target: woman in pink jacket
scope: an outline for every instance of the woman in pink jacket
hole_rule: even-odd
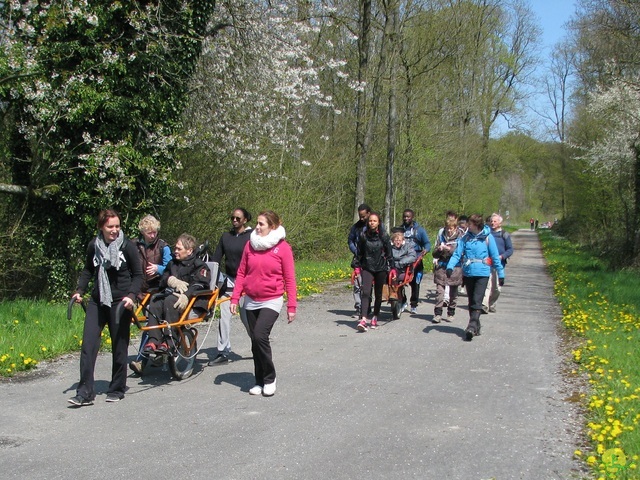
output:
[[[276,390],[276,371],[273,363],[269,335],[284,304],[283,294],[287,292],[287,310],[288,324],[295,319],[297,304],[297,291],[293,255],[291,247],[285,240],[285,230],[278,215],[272,211],[263,211],[258,215],[256,225],[244,250],[237,273],[236,281],[230,303],[231,311],[235,316],[241,295],[245,294],[244,307],[246,311],[252,345],[256,383],[248,392],[253,395],[273,396]]]

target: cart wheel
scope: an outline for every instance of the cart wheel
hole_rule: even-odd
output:
[[[395,320],[399,319],[402,312],[402,302],[399,300],[391,300],[391,304],[392,318]]]
[[[189,328],[182,328],[176,337],[177,354],[169,356],[169,366],[173,377],[178,380],[182,380],[191,376],[195,362],[195,353],[197,350],[197,346],[194,334]]]

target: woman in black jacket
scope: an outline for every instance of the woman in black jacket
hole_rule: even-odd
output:
[[[72,297],[79,304],[87,290],[90,280],[94,280],[93,290],[87,306],[86,311],[80,360],[80,380],[77,387],[76,395],[68,400],[72,405],[79,407],[93,404],[95,398],[94,381],[95,365],[101,342],[101,332],[108,324],[112,348],[112,378],[107,391],[106,402],[116,402],[124,398],[126,387],[128,350],[132,312],[134,301],[141,289],[143,281],[143,273],[138,252],[134,243],[126,239],[121,229],[121,217],[116,211],[109,209],[100,212],[98,219],[98,234],[88,245],[84,268],[80,275],[77,288]],[[121,318],[116,318],[117,307],[122,300],[127,308]]]
[[[380,217],[376,212],[371,212],[365,232],[360,238],[358,244],[357,262],[362,279],[362,310],[363,314],[357,327],[360,332],[367,332],[369,325],[369,320],[365,317],[371,302],[372,289],[375,284],[375,300],[372,318],[370,322],[371,329],[376,329],[378,325],[377,318],[379,314],[382,302],[382,289],[386,283],[392,257],[391,246],[389,236],[381,230]]]

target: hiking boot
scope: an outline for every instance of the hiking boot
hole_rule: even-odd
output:
[[[442,316],[440,315],[434,315],[433,320],[434,323],[440,323],[442,320]]]
[[[376,329],[378,328],[378,324],[377,317],[374,316],[371,322],[371,329]]]
[[[495,305],[491,305],[493,306],[489,306],[489,312],[492,313],[496,313],[496,309]]]
[[[366,322],[364,319],[360,321],[357,326],[358,331],[362,332],[366,332],[368,329],[368,327]]]
[[[143,365],[142,361],[132,361],[129,363],[129,367],[135,374],[139,375],[142,375],[143,369]]]
[[[475,330],[471,327],[467,327],[467,328],[465,331],[465,340],[467,341],[471,341],[473,338]]]

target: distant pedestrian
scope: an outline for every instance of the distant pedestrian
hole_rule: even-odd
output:
[[[502,229],[502,223],[503,219],[498,213],[493,213],[490,218],[489,224],[491,229],[491,233],[496,243],[503,268],[506,268],[507,260],[514,252],[511,238],[509,233]],[[496,268],[492,266],[491,274],[483,300],[483,313],[496,313],[496,304],[501,292],[499,281]]]
[[[369,216],[371,212],[371,208],[365,203],[358,206],[358,212],[359,220],[353,224],[349,232],[348,239],[348,245],[350,250],[353,255],[353,259],[351,267],[354,270],[352,275],[353,283],[353,293],[355,313],[355,318],[360,318],[361,314],[361,295],[362,281],[360,268],[355,265],[358,252],[358,244],[360,238],[366,229]]]
[[[537,230],[539,225],[539,221],[536,217],[535,221],[535,225],[534,226],[535,230]]]
[[[255,384],[248,392],[252,395],[273,396],[276,391],[276,371],[273,361],[269,336],[284,304],[284,293],[287,293],[287,312],[288,324],[294,321],[297,308],[297,291],[293,253],[290,245],[285,241],[286,233],[279,216],[274,211],[263,211],[258,215],[255,228],[250,235],[250,240],[245,246],[237,272],[236,280],[231,300],[231,314],[237,314],[241,295],[245,294],[244,306],[246,310],[252,346],[254,364]]]
[[[469,217],[469,225],[468,232],[459,240],[455,251],[447,264],[446,274],[448,278],[452,278],[454,268],[462,261],[463,281],[468,295],[469,322],[465,332],[465,339],[469,341],[481,332],[480,316],[482,312],[482,301],[491,272],[491,265],[495,265],[498,273],[500,285],[504,284],[504,272],[495,241],[488,226],[485,226],[481,215],[474,214]]]
[[[530,230],[532,231],[534,230],[535,220],[533,217],[530,220]]]
[[[454,318],[457,305],[458,289],[462,282],[462,269],[460,265],[455,266],[450,276],[446,276],[446,271],[449,260],[456,249],[458,241],[463,235],[462,230],[458,227],[457,218],[453,212],[447,213],[444,227],[439,230],[436,240],[436,244],[433,252],[433,256],[435,261],[434,272],[434,282],[436,286],[436,301],[434,309],[434,315],[433,322],[440,323],[442,319],[443,309],[445,306],[445,294],[448,289],[448,296],[446,300],[447,318],[450,322]]]
[[[356,260],[357,267],[361,269],[362,281],[362,314],[357,327],[359,331],[366,332],[370,326],[373,330],[378,327],[378,316],[381,308],[383,287],[387,282],[387,277],[392,259],[391,245],[389,237],[381,228],[380,216],[372,211],[369,216],[368,225],[364,233],[360,238],[357,250],[358,254]],[[375,300],[372,319],[368,319],[366,314],[371,303],[372,292],[375,285]]]
[[[412,242],[418,256],[428,253],[431,249],[431,245],[426,231],[415,219],[415,212],[411,209],[405,209],[403,213],[403,223],[400,227],[404,233],[405,239]],[[423,261],[420,259],[414,269],[414,275],[413,279],[410,283],[411,288],[410,307],[410,311],[413,315],[417,313],[417,307],[419,302],[420,286],[424,270]]]

